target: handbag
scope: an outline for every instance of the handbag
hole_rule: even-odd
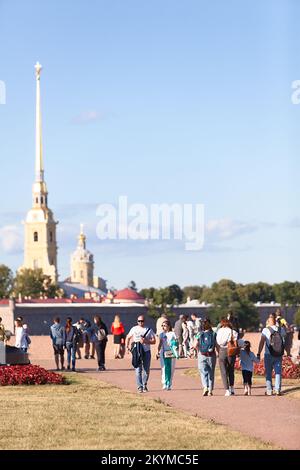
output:
[[[233,339],[233,332],[232,330],[231,339],[228,341],[227,346],[227,355],[228,357],[232,357],[240,354],[240,348],[238,345],[238,341]]]
[[[166,350],[168,351],[164,351],[164,358],[175,358],[175,356],[172,350]]]

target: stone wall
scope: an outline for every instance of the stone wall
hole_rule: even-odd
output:
[[[123,306],[99,304],[92,305],[76,304],[72,304],[60,306],[53,305],[28,305],[16,304],[14,310],[14,318],[21,316],[28,325],[30,334],[35,335],[45,335],[49,334],[49,329],[55,316],[60,317],[62,323],[65,323],[67,317],[71,316],[74,322],[81,317],[92,321],[94,315],[100,315],[109,328],[114,319],[115,314],[119,314],[127,332],[136,322],[138,315],[143,314],[147,317],[147,325],[155,329],[156,319],[148,316],[146,306]],[[207,316],[207,308],[202,306],[200,307],[186,307],[174,308],[174,318],[170,318],[173,324],[178,316],[183,313],[189,315],[195,313],[201,317]],[[258,306],[261,323],[264,325],[267,318],[270,313],[275,312],[276,307],[270,306]],[[1,311],[6,309],[1,306],[0,314],[7,329],[11,329],[12,325],[12,313],[8,310],[6,314],[8,316],[1,315]],[[289,323],[293,323],[293,319],[296,309],[295,307],[288,307],[284,315]]]

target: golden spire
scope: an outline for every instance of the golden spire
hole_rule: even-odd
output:
[[[41,63],[40,65],[38,61],[35,66],[36,76],[36,150],[35,173],[35,182],[44,182],[44,170],[43,166],[42,143],[42,138],[41,115],[40,91],[40,76],[42,68]]]
[[[81,222],[80,227],[80,234],[78,238],[79,242],[79,246],[84,248],[85,250],[86,248],[86,237],[83,231],[83,225]]]

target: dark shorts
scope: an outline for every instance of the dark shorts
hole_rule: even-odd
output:
[[[56,355],[63,355],[64,353],[64,349],[63,345],[53,345],[54,353]]]
[[[252,374],[254,374],[250,371],[244,370],[242,370],[242,374],[244,383],[244,385],[248,384],[248,385],[252,386]]]
[[[114,338],[114,344],[121,344],[121,340],[123,337],[123,335],[114,335],[113,340]]]

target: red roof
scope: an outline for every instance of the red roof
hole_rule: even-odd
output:
[[[116,295],[115,295],[114,299],[121,300],[139,301],[145,299],[141,296],[135,291],[129,288],[125,288],[125,289],[117,291]]]

